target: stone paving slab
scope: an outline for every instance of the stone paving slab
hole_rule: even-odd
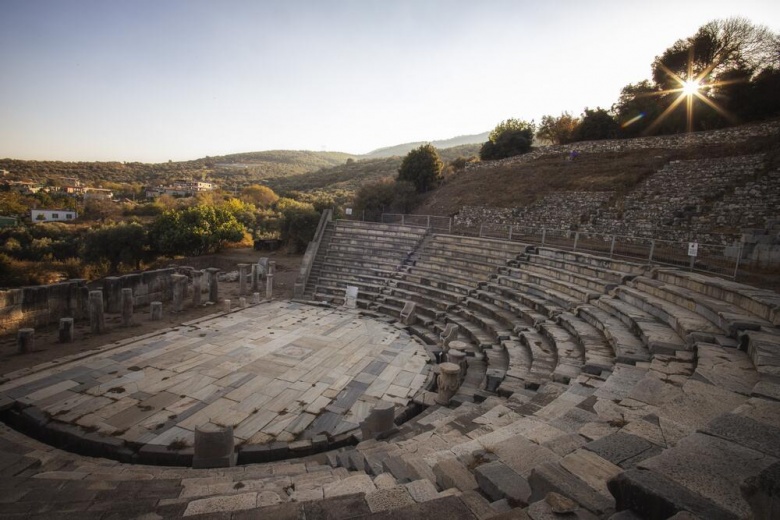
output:
[[[126,441],[158,446],[191,445],[196,427],[209,423],[233,427],[237,443],[288,442],[326,432],[333,436],[356,428],[380,399],[404,406],[419,391],[427,373],[429,359],[422,344],[402,330],[350,311],[312,307],[290,302],[276,302],[259,305],[121,345],[57,366],[50,366],[0,385],[0,400],[35,407],[53,422],[76,425],[86,432]]]

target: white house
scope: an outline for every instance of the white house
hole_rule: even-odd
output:
[[[33,223],[42,222],[71,221],[76,219],[78,215],[75,210],[61,209],[31,209],[31,219]]]

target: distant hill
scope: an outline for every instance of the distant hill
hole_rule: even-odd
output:
[[[489,131],[479,134],[458,136],[446,140],[430,141],[431,144],[439,150],[464,145],[481,144],[488,140]],[[378,149],[361,156],[364,158],[376,158],[398,156],[403,156],[413,149],[418,147],[428,142],[426,141],[406,143]]]
[[[184,178],[211,180],[220,186],[232,190],[256,183],[266,184],[278,192],[293,190],[304,191],[315,189],[329,191],[342,189],[353,190],[366,182],[396,175],[403,156],[419,144],[409,143],[387,148],[361,156],[338,152],[279,150],[239,153],[221,156],[208,156],[194,160],[164,163],[29,161],[0,158],[0,168],[11,171],[11,177],[43,181],[47,178],[62,176],[75,177],[91,185],[104,185],[108,183],[122,183],[146,186],[165,183]],[[448,162],[458,157],[476,155],[487,134],[475,136],[462,136],[435,142],[443,161]],[[476,141],[476,144],[463,144]]]

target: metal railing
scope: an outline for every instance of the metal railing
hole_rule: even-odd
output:
[[[382,214],[380,222],[426,227],[438,232],[467,236],[473,236],[513,241],[551,248],[597,254],[606,257],[654,265],[669,266],[736,279],[742,263],[743,246],[740,242],[732,245],[697,243],[678,241],[623,235],[573,231],[553,228],[483,223],[470,226],[464,225],[453,226],[452,218],[422,215]]]

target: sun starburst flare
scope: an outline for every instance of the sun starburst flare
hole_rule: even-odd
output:
[[[675,108],[684,102],[686,103],[686,132],[691,133],[693,129],[693,114],[694,98],[699,100],[714,110],[733,124],[738,124],[737,118],[728,112],[713,100],[705,95],[705,91],[722,86],[738,82],[738,80],[708,82],[707,78],[719,62],[716,59],[696,75],[693,71],[693,58],[689,55],[686,78],[681,77],[663,64],[660,64],[661,68],[677,83],[679,87],[656,92],[650,95],[659,96],[678,92],[678,97],[654,120],[642,134],[646,135],[651,134]],[[623,124],[627,127],[645,115],[641,114]]]

